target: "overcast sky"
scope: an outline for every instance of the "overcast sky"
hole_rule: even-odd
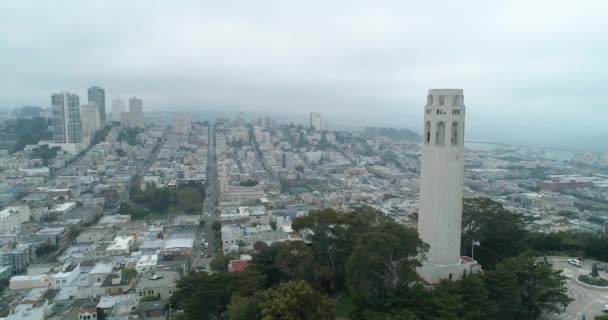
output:
[[[9,0],[0,2],[0,107],[9,108],[27,104],[49,107],[51,92],[69,90],[86,99],[86,88],[94,84],[106,88],[108,105],[114,95],[142,97],[146,110],[232,110],[293,113],[322,112],[329,122],[382,125],[420,128],[426,93],[429,88],[464,88],[467,111],[468,138],[485,138],[502,141],[579,147],[578,139],[586,139],[585,147],[608,152],[608,96],[608,4],[604,1],[359,1],[250,1],[39,1]]]

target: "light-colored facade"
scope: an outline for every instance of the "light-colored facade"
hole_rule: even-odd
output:
[[[461,230],[464,172],[464,134],[465,107],[463,103],[463,91],[459,89],[434,89],[429,91],[425,108],[424,127],[424,142],[422,148],[422,158],[420,184],[420,202],[418,226],[418,231],[421,239],[431,247],[427,254],[427,259],[419,270],[420,275],[429,283],[436,283],[442,279],[458,279],[465,270],[470,271],[470,266],[460,257],[461,239]]]
[[[55,273],[51,274],[51,288],[56,289],[60,289],[71,285],[74,280],[80,275],[80,264],[71,264],[64,267],[62,271]]]
[[[105,89],[98,87],[94,86],[88,89],[88,100],[89,104],[94,105],[97,107],[100,120],[100,126],[105,126],[106,122],[105,98]]]
[[[78,95],[67,92],[52,94],[53,128],[53,134],[54,142],[59,143],[79,143],[82,139],[82,124],[81,120],[79,99]]]
[[[125,106],[124,101],[121,97],[117,97],[112,100],[112,121],[115,122],[120,122],[121,120],[121,116],[125,111]]]
[[[142,114],[143,114],[143,102],[142,100],[135,97],[133,97],[129,99],[129,112],[133,113]]]
[[[112,242],[106,249],[107,254],[113,256],[124,255],[128,255],[134,243],[134,236],[116,236]]]
[[[89,140],[93,138],[97,130],[101,129],[100,115],[97,107],[93,104],[87,104],[85,105],[81,105],[80,110],[81,117],[82,121],[82,133],[83,137],[89,137]]]
[[[322,117],[323,116],[319,113],[310,113],[309,126],[310,127],[314,128],[317,131],[323,131],[324,129],[324,125]]]
[[[30,221],[30,210],[28,206],[10,206],[0,211],[0,235],[15,234],[19,232],[21,225],[25,222]]]
[[[179,133],[186,134],[190,131],[190,126],[191,128],[190,122],[190,118],[187,114],[183,113],[181,113],[177,115],[176,122],[175,131]]]
[[[169,299],[175,291],[178,278],[177,272],[170,270],[162,270],[152,273],[145,273],[139,278],[136,287],[137,297],[140,301],[143,297],[150,296],[155,296],[164,301]]]
[[[295,167],[295,158],[294,153],[289,151],[285,151],[283,154],[283,162],[282,164],[283,168],[290,172],[294,171]]]
[[[142,128],[144,127],[143,120],[143,115],[141,114],[129,112],[123,112],[121,115],[121,120],[120,120],[122,128]]]
[[[137,128],[135,127],[144,128],[143,113],[143,101],[140,99],[134,97],[129,99],[129,112],[121,112],[121,126],[127,128]]]

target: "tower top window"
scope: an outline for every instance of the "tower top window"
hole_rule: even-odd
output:
[[[446,105],[446,96],[444,95],[439,95],[439,105]]]

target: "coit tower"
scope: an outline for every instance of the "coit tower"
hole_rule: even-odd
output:
[[[429,283],[436,283],[442,279],[460,278],[465,270],[469,269],[466,261],[462,261],[460,256],[464,169],[464,143],[465,111],[463,89],[432,89],[428,92],[424,120],[424,139],[422,149],[420,192],[420,202],[418,224],[419,237],[430,246],[427,255],[427,259],[419,270],[419,274]]]

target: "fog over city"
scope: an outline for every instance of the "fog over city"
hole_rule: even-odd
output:
[[[104,87],[109,99],[117,95],[142,97],[148,111],[190,111],[229,110],[260,114],[287,114],[304,122],[308,112],[323,112],[329,126],[353,126],[378,125],[410,128],[421,133],[424,99],[427,88],[464,88],[467,109],[467,139],[607,151],[608,143],[599,139],[608,133],[605,91],[608,75],[605,59],[608,53],[608,4],[598,1],[580,1],[573,7],[571,1],[466,1],[433,3],[418,1],[315,1],[297,2],[291,1],[55,1],[49,2],[13,1],[0,3],[0,109],[11,109],[25,104],[50,108],[49,93],[65,90],[81,93],[94,84]]]

